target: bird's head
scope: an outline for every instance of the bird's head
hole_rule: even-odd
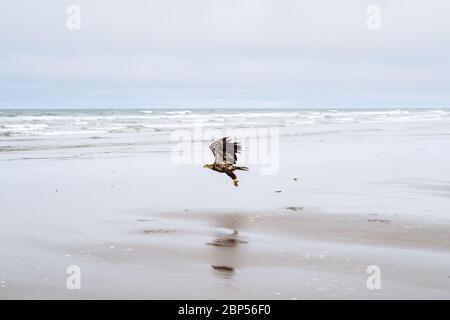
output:
[[[213,168],[213,164],[205,164],[204,163],[203,168],[207,168],[212,169]]]

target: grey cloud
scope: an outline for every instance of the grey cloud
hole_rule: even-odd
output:
[[[350,106],[383,106],[387,107],[450,106],[450,94],[447,85],[450,81],[450,23],[447,17],[450,7],[448,1],[376,1],[382,10],[382,30],[367,31],[365,10],[373,1],[282,1],[268,0],[118,1],[20,1],[3,4],[0,22],[0,107],[81,106],[298,106]],[[66,9],[69,4],[78,4],[81,9],[82,27],[80,31],[69,31],[66,27]]]

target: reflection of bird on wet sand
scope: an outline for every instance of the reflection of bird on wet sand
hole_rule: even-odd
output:
[[[239,217],[231,215],[219,215],[214,218],[215,223],[215,227],[230,230],[234,230],[230,233],[228,233],[221,231],[213,241],[206,243],[206,245],[213,248],[212,264],[211,266],[217,273],[217,275],[223,278],[230,278],[234,273],[236,269],[240,264],[241,250],[242,245],[248,244],[248,242],[242,238],[237,231],[241,221]]]
[[[247,167],[235,165],[237,160],[237,155],[241,150],[241,145],[237,142],[231,142],[227,136],[214,142],[209,146],[214,155],[215,160],[213,164],[206,164],[202,167],[207,168],[215,171],[227,174],[233,181],[234,186],[238,187],[238,181],[236,176],[233,171],[237,170],[248,171]]]
[[[213,241],[206,244],[209,245],[219,247],[235,247],[239,244],[244,244],[248,243],[247,241],[239,240],[240,239],[226,238],[218,238]]]

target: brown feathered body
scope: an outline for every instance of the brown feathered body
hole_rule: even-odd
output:
[[[207,164],[203,166],[217,172],[218,172],[227,174],[233,181],[234,186],[238,187],[238,181],[236,176],[233,171],[237,170],[248,171],[247,167],[235,165],[237,160],[237,155],[241,150],[241,145],[237,142],[231,142],[229,138],[225,137],[214,142],[209,146],[214,155],[215,161],[213,164]]]

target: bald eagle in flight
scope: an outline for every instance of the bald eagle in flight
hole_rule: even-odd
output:
[[[248,171],[248,168],[243,166],[236,166],[237,155],[241,150],[241,145],[237,142],[231,142],[228,137],[224,137],[214,142],[209,146],[214,155],[215,160],[213,164],[206,164],[202,167],[207,168],[215,171],[227,174],[231,178],[233,182],[234,186],[238,187],[238,181],[236,176],[233,171],[237,170]]]

